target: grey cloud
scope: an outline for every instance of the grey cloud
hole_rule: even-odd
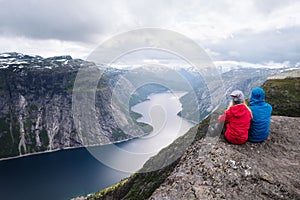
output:
[[[40,1],[36,0],[2,0],[0,10],[0,34],[8,36],[21,36],[34,39],[57,39],[61,40],[91,42],[94,38],[108,34],[115,33],[126,30],[129,28],[135,28],[147,26],[160,26],[167,23],[169,18],[172,18],[174,9],[175,8],[171,8],[172,3],[157,1],[121,1],[71,0],[44,0]]]
[[[218,25],[222,24],[222,16],[232,14],[236,14],[231,8],[232,1],[218,1],[190,0],[186,1],[174,0],[161,1],[157,0],[150,1],[136,0],[131,1],[85,0],[0,0],[0,37],[8,38],[13,41],[15,36],[21,36],[18,38],[43,39],[55,39],[63,41],[78,41],[91,44],[96,40],[102,39],[106,36],[113,36],[118,33],[142,27],[164,27],[184,32],[189,27],[181,26],[185,22],[193,24],[201,23],[200,19],[209,20],[209,15],[220,18],[214,22],[221,24],[212,24],[218,31]],[[263,62],[272,60],[278,62],[289,60],[293,62],[299,62],[300,46],[300,39],[299,35],[300,27],[291,27],[280,30],[269,30],[264,32],[256,33],[251,31],[245,32],[234,33],[234,37],[225,39],[217,43],[212,42],[200,41],[205,47],[217,53],[216,60],[232,60],[254,62]],[[285,1],[275,0],[253,0],[253,4],[257,11],[254,11],[253,15],[268,15],[294,3],[295,1],[289,0]],[[205,27],[199,30],[199,35],[206,31]],[[213,40],[215,36],[212,34],[211,39]],[[192,31],[194,27],[190,27]]]
[[[218,43],[207,43],[206,46],[213,51],[219,53],[219,56],[215,59],[222,60],[232,60],[254,62],[267,62],[271,60],[278,62],[281,62],[289,60],[293,63],[299,62],[300,58],[300,39],[299,34],[300,28],[298,25],[297,27],[293,27],[258,33],[249,32],[245,32],[234,35],[233,38],[228,38]]]
[[[84,41],[91,40],[94,34],[100,34],[111,29],[113,25],[113,20],[111,20],[113,14],[110,10],[111,6],[107,5],[102,7],[100,1],[94,1],[88,0],[84,1],[78,0],[66,0],[62,1],[56,0],[44,0],[40,1],[32,0],[7,0],[1,1],[0,14],[0,34],[11,36],[21,36],[30,38],[45,39],[75,40]]]
[[[44,0],[40,1],[36,0],[2,0],[0,10],[0,34],[15,36],[23,36],[28,38],[47,39],[55,39],[73,41],[90,41],[95,36],[103,35],[140,27],[158,27],[171,22],[177,9],[173,5],[172,1],[121,1],[73,0]]]

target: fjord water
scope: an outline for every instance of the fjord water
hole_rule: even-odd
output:
[[[138,121],[147,123],[153,125],[153,132],[149,135],[139,138],[117,144],[111,144],[122,151],[111,152],[107,152],[108,146],[101,146],[86,148],[82,148],[63,150],[49,153],[33,155],[15,159],[0,161],[0,199],[8,199],[13,200],[17,199],[28,200],[42,199],[47,200],[54,200],[66,199],[95,192],[113,184],[128,176],[133,172],[141,168],[145,161],[155,154],[162,148],[171,143],[178,137],[186,132],[193,124],[177,116],[177,114],[181,109],[181,105],[178,98],[183,93],[162,93],[149,95],[149,100],[136,105],[131,109],[143,115]],[[100,154],[104,154],[113,161],[113,167],[110,163],[102,162],[95,158]],[[128,157],[120,152],[127,152]],[[139,155],[138,158],[132,157],[132,155]]]

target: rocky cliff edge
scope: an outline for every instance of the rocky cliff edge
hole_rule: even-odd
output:
[[[243,145],[233,145],[226,142],[222,136],[219,142],[211,148],[209,152],[202,152],[203,146],[208,145],[204,140],[200,140],[194,143],[185,153],[168,177],[152,195],[150,200],[159,199],[300,199],[300,142],[299,138],[300,134],[300,118],[296,118],[279,116],[272,116],[270,137],[265,142],[259,143],[247,143]]]

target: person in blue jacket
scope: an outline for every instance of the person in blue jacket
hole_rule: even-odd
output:
[[[250,108],[252,112],[253,117],[251,121],[248,139],[248,141],[253,142],[261,142],[267,139],[269,135],[270,129],[270,122],[272,110],[272,106],[269,104],[265,102],[265,94],[263,89],[261,88],[254,88],[251,93],[250,100]]]

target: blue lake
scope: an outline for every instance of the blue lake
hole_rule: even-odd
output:
[[[154,129],[150,135],[117,144],[85,148],[62,150],[54,152],[34,155],[8,160],[0,161],[0,199],[19,200],[33,200],[37,199],[50,200],[63,200],[95,192],[113,184],[128,176],[137,170],[152,156],[156,154],[159,150],[168,145],[178,137],[185,133],[193,124],[177,116],[177,113],[182,109],[178,97],[183,94],[162,93],[150,95],[149,100],[141,103],[131,108],[136,112],[142,113],[143,117],[138,120],[152,125]]]

